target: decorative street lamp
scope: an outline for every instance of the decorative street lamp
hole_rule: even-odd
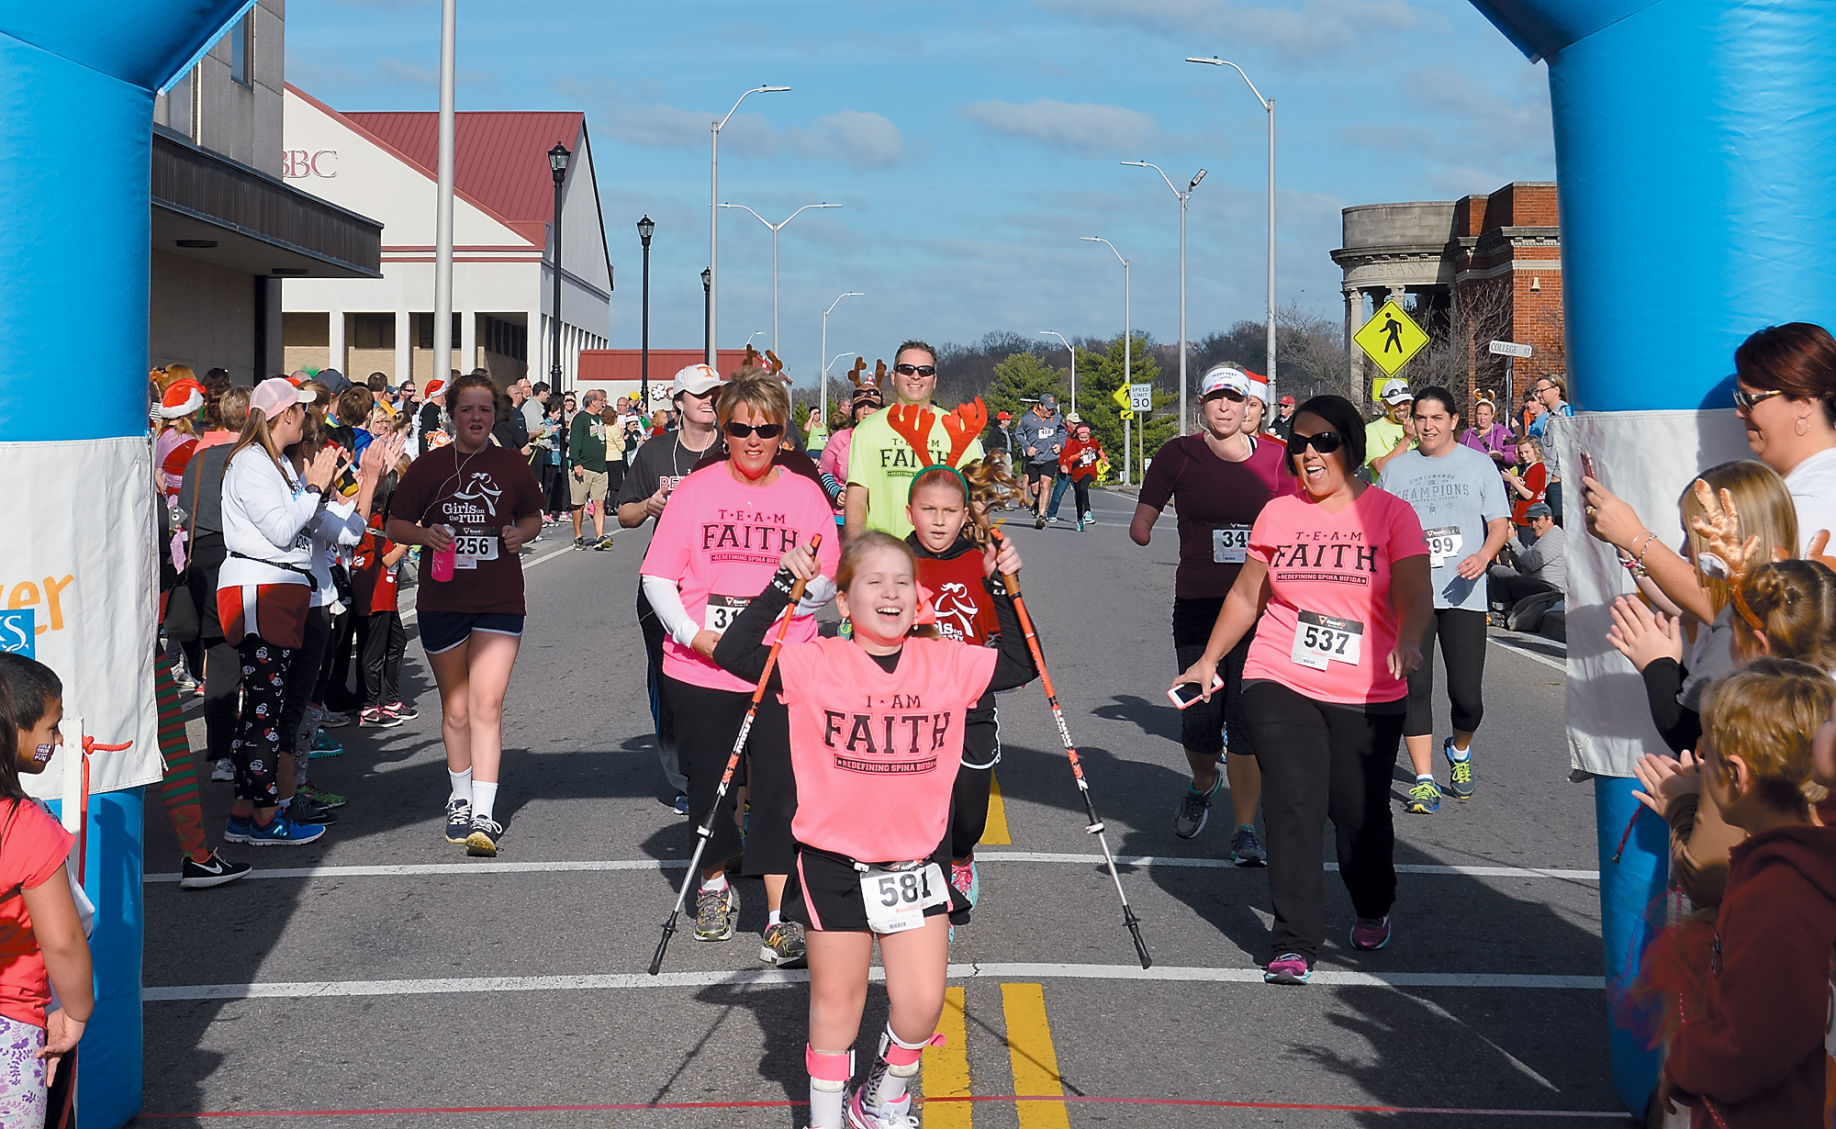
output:
[[[1062,334],[1055,331],[1039,331],[1040,335],[1047,335],[1057,337],[1067,350],[1070,356],[1070,411],[1075,414],[1077,410],[1077,383],[1075,350],[1070,343]]]
[[[736,208],[746,211],[772,231],[772,306],[773,312],[772,335],[772,351],[781,355],[779,332],[778,239],[780,231],[805,210],[838,208],[842,205],[823,202],[804,205],[777,224],[773,224],[751,208],[743,204],[721,203],[720,208]]]
[[[551,348],[550,387],[558,390],[562,388],[561,341],[561,245],[562,223],[562,188],[571,155],[565,146],[558,142],[548,153],[554,186],[554,208],[552,228],[554,251],[553,276],[553,302],[551,318]]]
[[[1180,411],[1179,435],[1188,434],[1189,391],[1187,373],[1186,285],[1186,243],[1187,209],[1192,192],[1206,175],[1206,170],[1201,168],[1193,177],[1185,190],[1181,191],[1157,164],[1145,161],[1124,161],[1127,166],[1149,168],[1159,173],[1180,202],[1180,322],[1179,337]]]
[[[642,309],[640,391],[640,411],[647,411],[649,403],[648,377],[650,272],[650,250],[655,224],[646,213],[636,224],[642,247]]]
[[[1104,237],[1087,235],[1080,238],[1085,241],[1098,242],[1107,245],[1124,268],[1125,284],[1125,366],[1124,389],[1128,388],[1132,381],[1132,329],[1130,261],[1122,256],[1112,243]],[[1128,442],[1129,421],[1124,419],[1125,433],[1125,461],[1123,485],[1131,484],[1132,479],[1132,461],[1133,449]],[[1143,418],[1142,428],[1147,420]]]
[[[717,236],[718,224],[718,145],[720,134],[745,98],[755,93],[787,92],[791,87],[762,85],[748,90],[736,102],[724,117],[711,123],[710,208],[710,266],[704,270],[706,339],[704,349],[705,361],[711,368],[716,366],[716,347],[714,339],[715,312],[714,289],[718,266]]]

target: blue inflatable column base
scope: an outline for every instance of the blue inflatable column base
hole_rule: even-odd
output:
[[[1617,1097],[1632,1115],[1642,1118],[1656,1086],[1663,1059],[1662,1050],[1651,1045],[1658,1018],[1639,1010],[1628,998],[1628,990],[1639,974],[1646,949],[1665,922],[1668,875],[1669,825],[1632,796],[1638,785],[1636,779],[1595,776],[1598,833],[1602,936],[1604,948],[1612,1084]],[[1638,819],[1621,853],[1618,846],[1633,818]]]
[[[138,1114],[143,1094],[143,1028],[141,995],[145,925],[143,889],[144,821],[144,787],[91,796],[84,886],[98,913],[90,945],[97,989],[96,1010],[80,1045],[77,1129],[119,1129]]]

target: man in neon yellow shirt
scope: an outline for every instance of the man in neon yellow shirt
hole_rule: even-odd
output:
[[[925,465],[941,463],[949,456],[950,439],[938,418],[925,438],[928,454],[921,458],[908,441],[891,427],[889,409],[883,409],[855,425],[848,460],[844,536],[850,540],[866,529],[877,529],[902,539],[913,531],[906,508],[910,482]],[[903,343],[896,352],[890,382],[896,403],[934,411],[932,400],[936,385],[935,349],[923,342],[914,340]],[[959,467],[983,456],[979,438],[971,442],[955,462]]]
[[[1373,480],[1381,475],[1386,465],[1399,454],[1415,448],[1416,444],[1410,411],[1413,397],[1406,382],[1400,379],[1391,379],[1383,385],[1379,396],[1386,408],[1386,414],[1366,425],[1366,464]]]

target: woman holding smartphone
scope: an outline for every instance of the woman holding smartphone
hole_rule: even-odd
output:
[[[1310,978],[1325,931],[1320,826],[1329,818],[1336,829],[1338,864],[1357,916],[1349,937],[1354,948],[1373,951],[1389,943],[1396,880],[1390,786],[1406,713],[1407,679],[1423,662],[1419,645],[1434,614],[1427,545],[1411,505],[1354,477],[1364,460],[1363,418],[1347,399],[1330,395],[1312,398],[1297,411],[1286,451],[1305,493],[1275,498],[1264,507],[1248,537],[1246,558],[1200,656],[1174,683],[1195,682],[1209,690],[1220,663],[1252,628],[1255,633],[1244,667],[1243,709],[1262,774],[1264,811],[1270,845],[1269,883],[1274,914],[1265,982],[1300,985]]]

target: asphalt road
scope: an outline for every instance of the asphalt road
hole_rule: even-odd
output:
[[[1228,866],[1228,805],[1197,840],[1176,839],[1170,821],[1185,779],[1176,715],[1161,695],[1174,669],[1168,624],[1175,556],[1171,515],[1142,550],[1122,530],[1133,499],[1099,492],[1095,528],[1009,526],[1026,559],[1025,592],[1156,965],[1140,971],[1038,686],[1002,697],[1001,801],[982,852],[983,902],[954,945],[948,1047],[926,1052],[926,1129],[1178,1126],[1563,1125],[1615,1123],[1608,1083],[1591,790],[1568,783],[1559,646],[1502,636],[1488,652],[1486,723],[1476,748],[1477,795],[1430,818],[1398,816],[1402,885],[1393,944],[1379,953],[1355,953],[1342,941],[1353,914],[1340,886],[1328,882],[1329,941],[1312,986],[1265,987],[1256,964],[1268,920],[1263,872]],[[350,751],[312,766],[316,780],[354,798],[322,843],[294,850],[229,848],[259,867],[252,879],[209,892],[180,891],[170,828],[150,805],[147,897],[146,1121],[182,1125],[800,1127],[806,974],[768,971],[756,959],[763,889],[742,883],[744,933],[721,945],[677,935],[662,978],[643,974],[692,846],[692,830],[663,806],[631,602],[647,531],[623,532],[609,553],[574,553],[552,535],[527,556],[530,622],[506,709],[503,852],[496,861],[470,859],[441,837],[444,779],[436,698],[416,641],[405,674],[423,718],[393,730],[338,730]],[[884,995],[871,994],[859,1048],[864,1064],[884,1020]],[[209,785],[207,827],[220,829],[229,786]]]

